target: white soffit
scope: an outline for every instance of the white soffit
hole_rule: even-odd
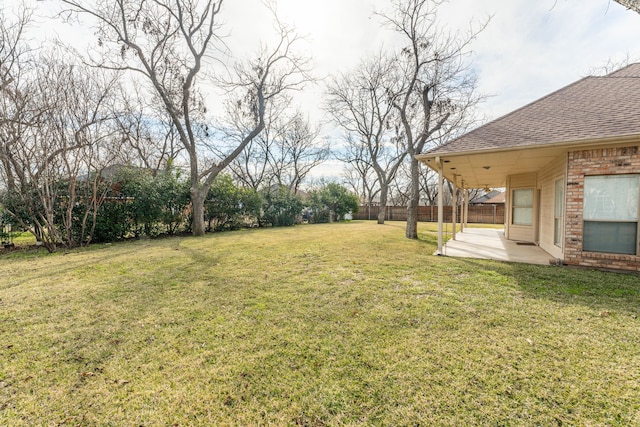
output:
[[[505,187],[507,176],[525,173],[536,172],[566,152],[566,148],[550,147],[533,149],[456,155],[452,154],[441,156],[444,177],[449,180],[457,179],[458,186],[464,182],[466,188],[481,188],[488,187],[492,188]],[[438,169],[435,158],[423,158],[422,161],[434,170]]]

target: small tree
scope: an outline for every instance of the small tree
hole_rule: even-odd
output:
[[[98,215],[97,236],[100,241],[107,241],[120,240],[130,235],[137,237],[145,236],[154,237],[164,233],[171,235],[177,233],[185,223],[189,204],[189,184],[173,167],[155,175],[153,170],[133,167],[116,167],[112,185]]]
[[[147,236],[154,237],[160,234],[159,224],[162,211],[162,202],[160,193],[153,176],[149,170],[130,167],[132,168],[125,168],[118,172],[115,181],[119,190],[115,195],[118,199],[125,200],[127,213],[130,223],[129,229],[135,237]]]
[[[290,226],[295,224],[300,219],[303,207],[303,203],[301,197],[288,190],[286,187],[278,187],[277,189],[266,192],[264,196],[265,202],[263,208],[263,212],[261,220],[263,224],[270,224],[273,226]]]
[[[387,201],[390,186],[408,153],[404,143],[402,128],[398,124],[394,104],[398,96],[398,80],[394,59],[381,54],[364,60],[355,70],[332,80],[328,87],[328,102],[327,109],[337,123],[345,130],[348,149],[345,153],[345,160],[353,167],[361,169],[371,169],[375,172],[376,182],[379,187],[380,203],[381,208],[378,215],[378,224],[384,224]],[[362,168],[360,161],[364,161],[366,168]]]
[[[344,187],[335,183],[328,183],[321,189],[311,193],[311,207],[314,211],[310,221],[317,223],[345,219],[345,216],[350,213],[358,213],[359,203],[357,195],[350,192]]]
[[[343,183],[359,196],[360,201],[367,206],[370,220],[371,207],[374,203],[374,199],[378,196],[381,190],[379,182],[376,178],[372,165],[368,158],[368,151],[363,144],[356,144],[348,143],[344,149],[343,154],[335,156],[340,160],[345,162],[346,166],[343,175]]]
[[[7,122],[0,120],[0,138],[5,144],[0,148],[2,161],[0,176],[6,178],[7,193],[5,208],[18,224],[33,234],[52,253],[60,245],[68,248],[87,244],[91,241],[98,209],[104,198],[104,178],[101,172],[119,150],[119,139],[114,137],[111,112],[112,94],[117,84],[115,76],[109,73],[90,72],[84,67],[76,67],[61,63],[56,53],[38,55],[19,78],[12,80],[12,87],[4,90],[12,96],[2,96],[0,116],[11,117]]]
[[[207,212],[206,216],[209,230],[220,231],[239,228],[245,222],[252,222],[258,218],[262,204],[262,199],[260,195],[252,189],[247,189],[241,188],[235,184],[230,176],[226,175],[220,175],[214,182],[210,189],[205,206]]]
[[[132,232],[132,225],[129,209],[130,205],[125,197],[118,197],[111,194],[105,202],[100,207],[97,216],[93,238],[93,242],[100,243],[111,242],[123,240]]]
[[[166,233],[170,235],[176,234],[179,230],[181,225],[185,223],[187,209],[190,201],[189,184],[177,170],[170,168],[154,177],[155,187],[161,203],[160,222],[164,225]]]

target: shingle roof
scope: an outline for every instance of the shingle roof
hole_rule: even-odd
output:
[[[487,193],[477,197],[470,200],[470,203],[477,204],[488,203],[488,200],[490,200],[501,194],[502,194],[502,192],[498,190],[494,190]]]
[[[501,193],[492,198],[486,201],[485,204],[490,204],[505,203],[506,200],[504,192],[499,192]]]
[[[428,151],[429,154],[444,154],[550,145],[566,142],[575,142],[640,134],[640,62],[628,66],[608,75],[599,77],[587,77],[548,95],[445,144]]]

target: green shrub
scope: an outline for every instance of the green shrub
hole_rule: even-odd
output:
[[[97,215],[93,239],[94,242],[99,243],[109,242],[122,240],[128,236],[131,232],[132,226],[130,219],[128,202],[125,197],[118,198],[114,197],[105,201],[101,206]]]
[[[159,220],[164,227],[166,233],[172,235],[177,233],[184,224],[186,217],[187,208],[190,203],[189,183],[181,178],[180,174],[170,169],[157,175],[154,180],[161,206]]]
[[[137,168],[125,168],[116,175],[114,187],[114,197],[109,204],[119,206],[110,206],[105,212],[108,218],[102,220],[108,224],[109,219],[122,222],[120,226],[114,223],[107,227],[118,233],[132,234],[137,237],[143,236],[154,237],[164,233],[169,234],[175,234],[184,226],[187,218],[187,209],[190,199],[188,182],[181,178],[180,172],[172,168],[165,171],[159,171],[155,176],[149,170]],[[123,216],[121,210],[127,213]]]
[[[313,212],[309,222],[320,223],[334,221],[338,221],[344,219],[347,213],[358,213],[359,203],[358,198],[355,194],[351,193],[344,187],[335,183],[328,183],[320,189],[312,192],[310,196],[310,206]]]
[[[206,215],[209,230],[220,231],[239,228],[246,223],[253,223],[257,221],[262,205],[262,197],[252,189],[244,189],[239,187],[233,182],[232,178],[226,175],[223,175],[216,178],[210,189],[205,203]]]
[[[303,205],[301,197],[291,192],[285,187],[279,187],[279,188],[265,192],[263,210],[261,221],[265,224],[269,224],[273,226],[290,226],[301,221],[301,216]]]

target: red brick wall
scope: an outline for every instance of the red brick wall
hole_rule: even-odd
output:
[[[565,253],[565,262],[571,265],[640,271],[640,256],[586,252],[582,252],[583,204],[584,176],[599,175],[640,173],[640,154],[639,147],[635,146],[577,151],[568,153],[568,166],[566,204]]]

